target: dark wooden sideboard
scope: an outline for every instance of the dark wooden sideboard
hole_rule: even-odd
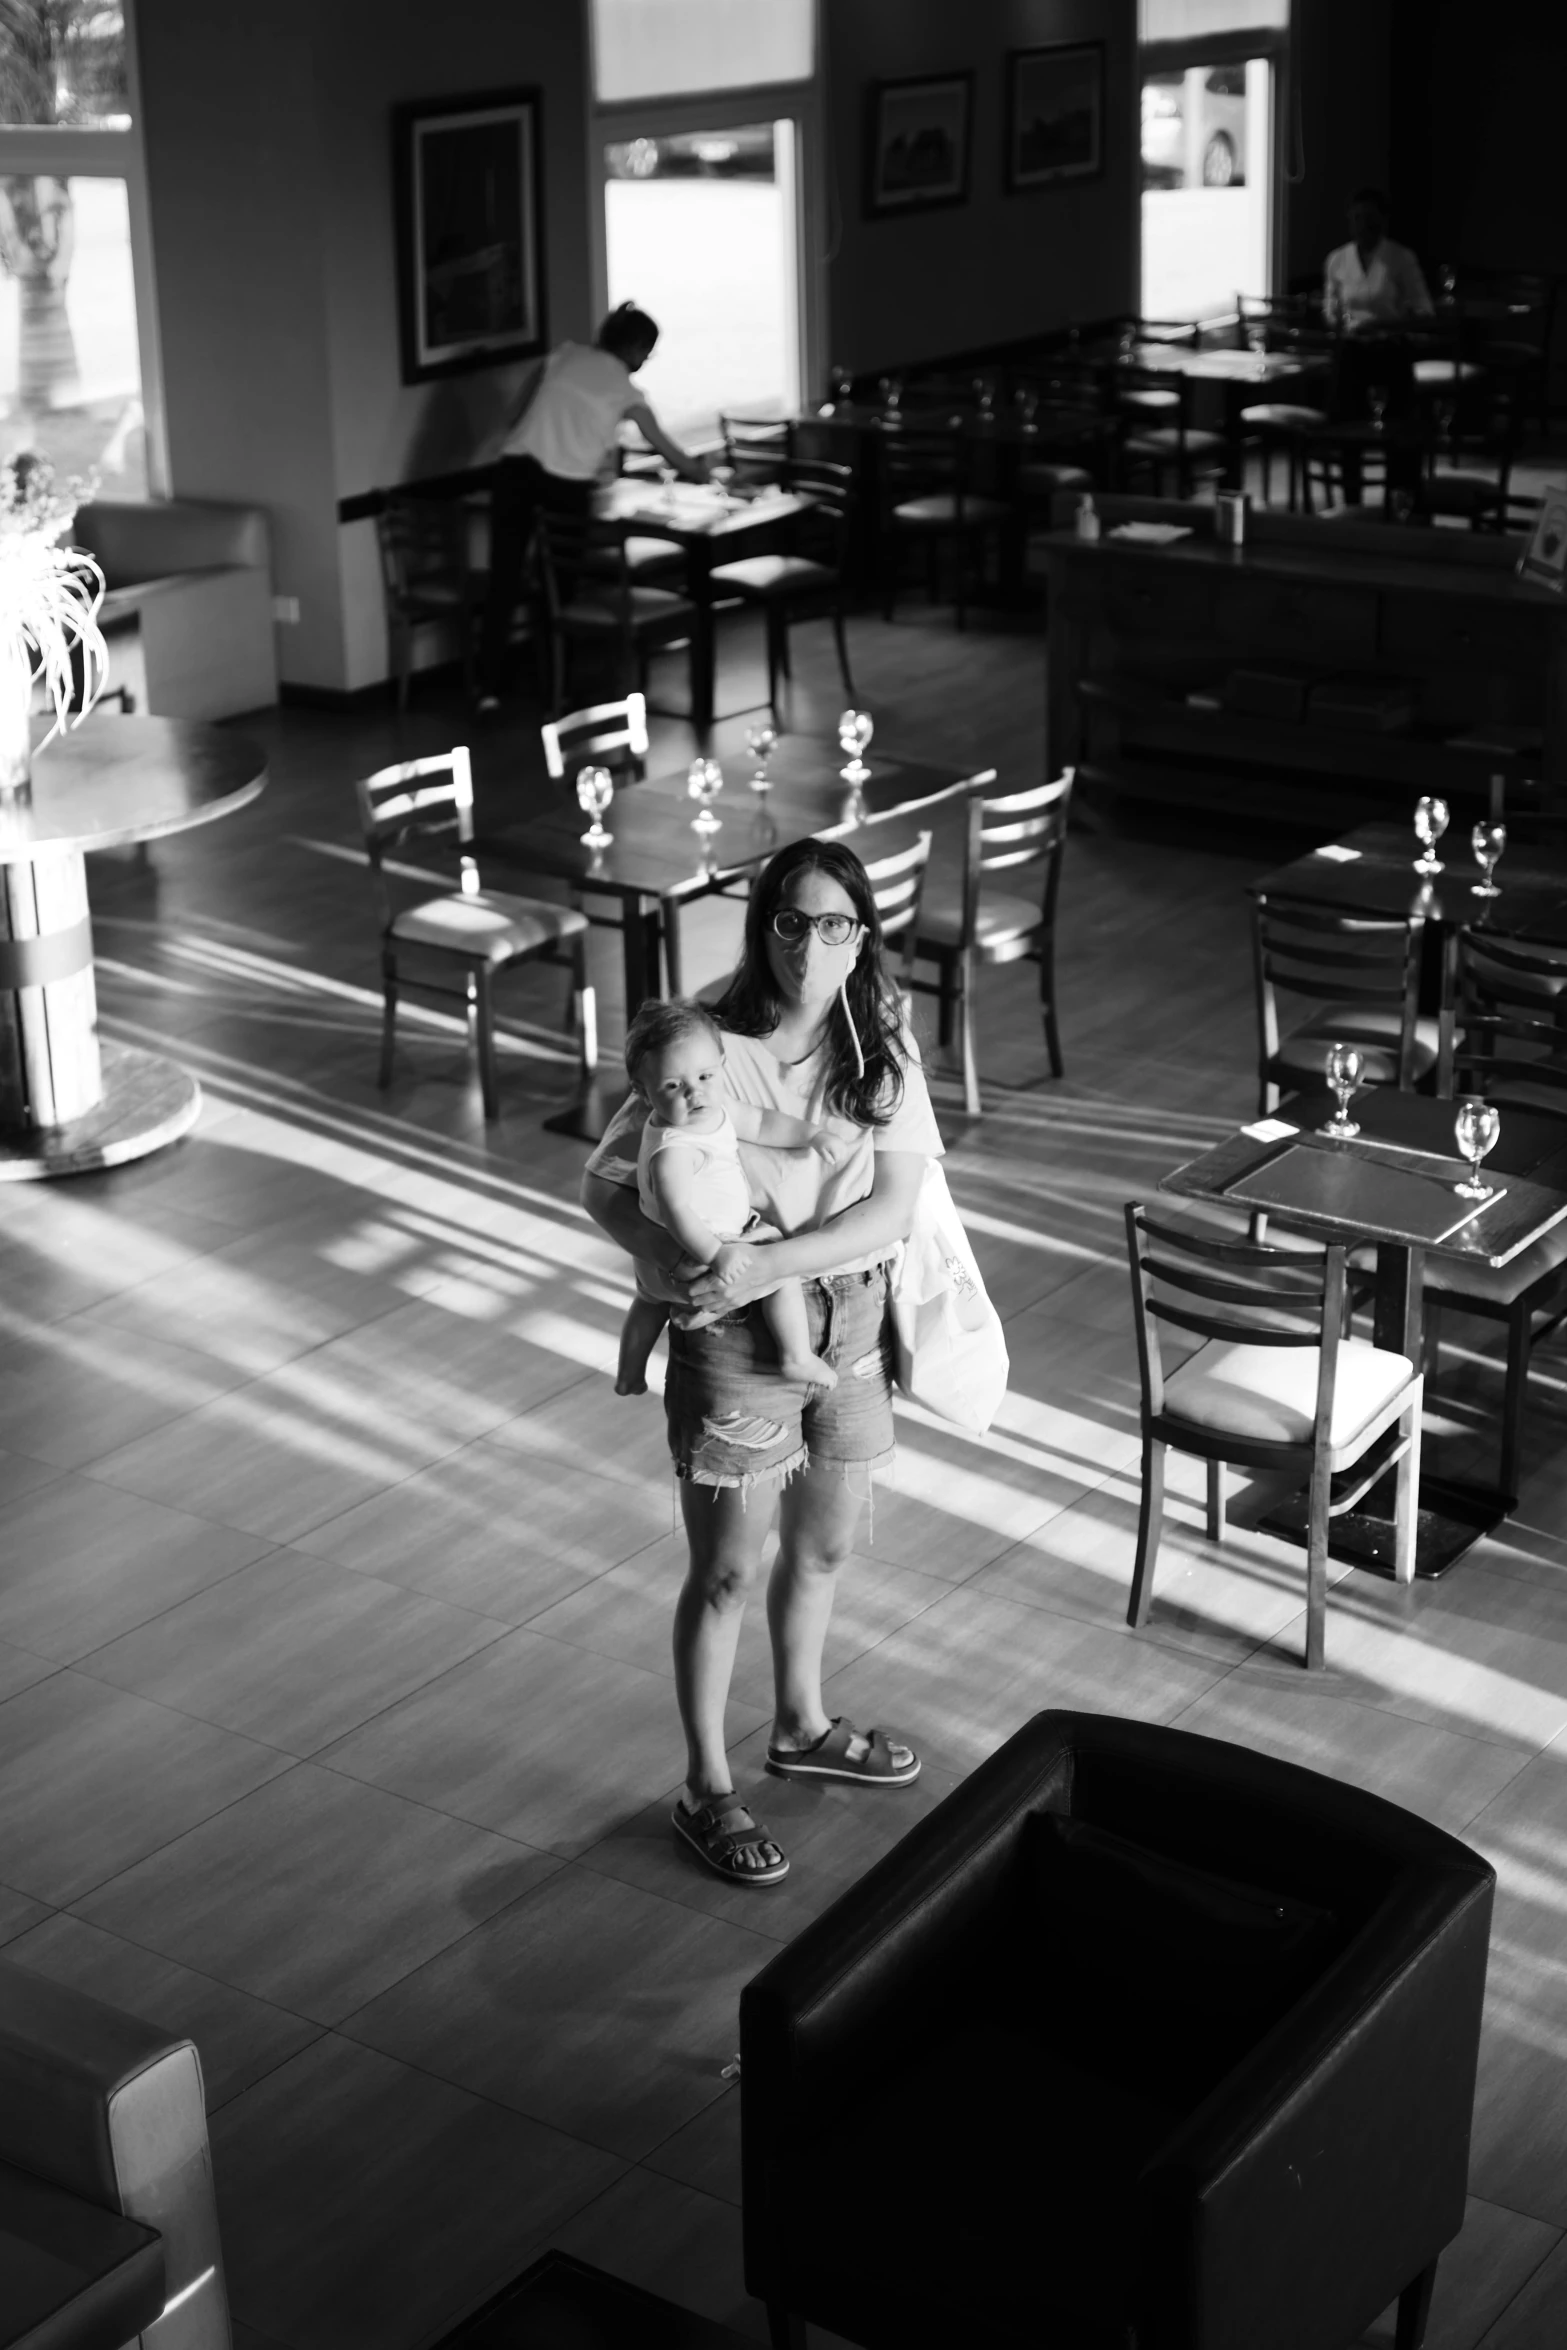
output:
[[[1239,550],[1217,543],[1212,506],[1102,497],[1098,541],[1059,528],[1048,536],[1047,756],[1050,773],[1073,763],[1086,795],[1123,794],[1330,823],[1404,807],[1419,792],[1483,799],[1491,776],[1504,776],[1509,806],[1532,797],[1567,803],[1567,600],[1516,577],[1517,539],[1262,513],[1248,516],[1248,542]],[[1186,525],[1192,534],[1165,546],[1109,536],[1123,521]]]

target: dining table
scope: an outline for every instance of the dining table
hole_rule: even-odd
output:
[[[870,749],[861,758],[866,772],[858,782],[846,780],[844,750],[815,737],[783,735],[765,763],[765,788],[756,786],[759,762],[753,754],[719,759],[723,783],[713,804],[717,829],[698,828],[687,768],[658,773],[619,790],[603,821],[611,838],[597,849],[585,840],[586,819],[565,783],[541,808],[516,821],[492,820],[482,806],[476,849],[483,864],[564,882],[576,900],[609,900],[615,911],[605,919],[620,930],[626,1019],[650,996],[660,994],[667,947],[681,907],[702,896],[743,887],[779,848],[809,835],[848,837],[888,825],[887,849],[897,846],[897,822],[956,805],[996,782],[994,767],[915,762]],[[597,1141],[624,1091],[623,1080],[590,1077],[576,1102],[545,1122],[549,1129]]]
[[[687,591],[698,612],[691,662],[692,723],[704,733],[714,721],[715,684],[712,570],[760,551],[788,534],[791,525],[808,510],[809,499],[779,486],[666,481],[643,474],[627,474],[605,485],[595,496],[595,517],[625,535],[667,540],[685,556]]]
[[[1307,851],[1248,885],[1251,895],[1302,902],[1337,911],[1400,919],[1414,915],[1445,934],[1469,927],[1496,936],[1527,936],[1551,942],[1567,941],[1567,846],[1510,839],[1496,867],[1497,897],[1477,895],[1480,870],[1470,851],[1467,825],[1453,825],[1436,847],[1441,870],[1428,876],[1414,869],[1420,847],[1409,826],[1380,819],[1355,828],[1341,838]]]
[[[1270,1117],[1252,1122],[1160,1179],[1163,1192],[1256,1215],[1322,1242],[1375,1243],[1374,1341],[1377,1345],[1422,1361],[1422,1274],[1428,1252],[1476,1268],[1505,1266],[1567,1217],[1567,1124],[1546,1112],[1503,1108],[1497,1142],[1483,1164],[1491,1195],[1477,1207],[1454,1190],[1470,1169],[1455,1152],[1453,1102],[1382,1087],[1367,1087],[1355,1096],[1350,1109],[1360,1134],[1342,1141],[1322,1132],[1337,1108],[1330,1094],[1315,1092],[1290,1098]],[[1416,1575],[1430,1580],[1443,1574],[1516,1506],[1516,1497],[1476,1479],[1441,1477],[1422,1463]],[[1332,1520],[1331,1555],[1384,1574],[1392,1573],[1395,1480],[1390,1470],[1355,1506]],[[1261,1521],[1268,1531],[1305,1543],[1306,1496],[1291,1496]]]
[[[199,1113],[201,1094],[195,1077],[161,1054],[99,1038],[86,856],[95,851],[158,840],[234,813],[262,792],[266,757],[259,744],[218,726],[99,710],[50,742],[37,719],[31,777],[25,787],[0,794],[0,1182],[100,1169],[145,1155],[187,1133]]]

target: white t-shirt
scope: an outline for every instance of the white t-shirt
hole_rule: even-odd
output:
[[[622,360],[601,347],[565,342],[548,355],[537,391],[501,446],[504,457],[532,456],[546,472],[567,480],[592,481],[607,469],[621,421],[647,406]]]
[[[832,1216],[870,1194],[874,1183],[874,1157],[879,1151],[932,1157],[945,1155],[915,1040],[906,1032],[903,1097],[886,1126],[858,1129],[858,1139],[835,1166],[801,1152],[777,1152],[778,1182],[765,1194],[755,1174],[769,1162],[765,1146],[751,1146],[752,1199],[761,1214],[789,1235],[818,1228]],[[820,1051],[793,1065],[779,1062],[765,1039],[724,1032],[724,1088],[731,1100],[849,1132],[840,1118],[828,1121],[825,1108],[826,1060]],[[647,1115],[645,1103],[633,1092],[622,1105],[588,1161],[587,1172],[610,1182],[635,1189],[641,1131]],[[845,1260],[835,1271],[859,1271],[884,1261],[890,1251],[880,1247]],[[806,1185],[814,1185],[815,1197],[802,1196]]]
[[[1325,265],[1324,308],[1330,324],[1341,321],[1350,332],[1372,324],[1396,324],[1410,316],[1432,316],[1433,306],[1415,253],[1388,238],[1382,238],[1363,266],[1358,246],[1352,241],[1330,252]]]

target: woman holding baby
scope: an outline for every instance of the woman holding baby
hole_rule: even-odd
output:
[[[687,1782],[672,1825],[713,1870],[736,1884],[770,1885],[787,1874],[788,1859],[735,1794],[727,1757],[725,1709],[744,1607],[775,1517],[781,1540],[767,1589],[776,1707],[766,1767],[776,1775],[902,1787],[920,1771],[912,1749],[825,1713],[820,1673],[837,1572],[851,1552],[873,1473],[893,1461],[889,1273],[899,1243],[909,1231],[926,1159],[943,1153],[922,1070],[882,957],[880,923],[863,865],[847,846],[807,839],[782,850],[761,874],[748,904],[742,960],[714,1014],[722,1027],[722,1087],[741,1131],[762,1138],[750,1162],[781,1238],[724,1240],[694,1278],[680,1233],[639,1205],[636,1162],[652,1095],[629,1100],[589,1162],[582,1198],[591,1216],[638,1261],[640,1283],[674,1301],[665,1405],[690,1557],[673,1627],[676,1689],[688,1750]],[[835,1385],[788,1380],[762,1299],[797,1282],[802,1290],[809,1358],[833,1371]],[[826,1128],[832,1146],[768,1153],[769,1119]]]

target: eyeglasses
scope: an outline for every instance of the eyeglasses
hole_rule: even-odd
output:
[[[797,909],[785,907],[774,912],[771,924],[773,932],[786,944],[797,944],[812,930],[825,947],[840,947],[847,944],[864,927],[857,918],[847,914],[831,913],[814,916]]]

